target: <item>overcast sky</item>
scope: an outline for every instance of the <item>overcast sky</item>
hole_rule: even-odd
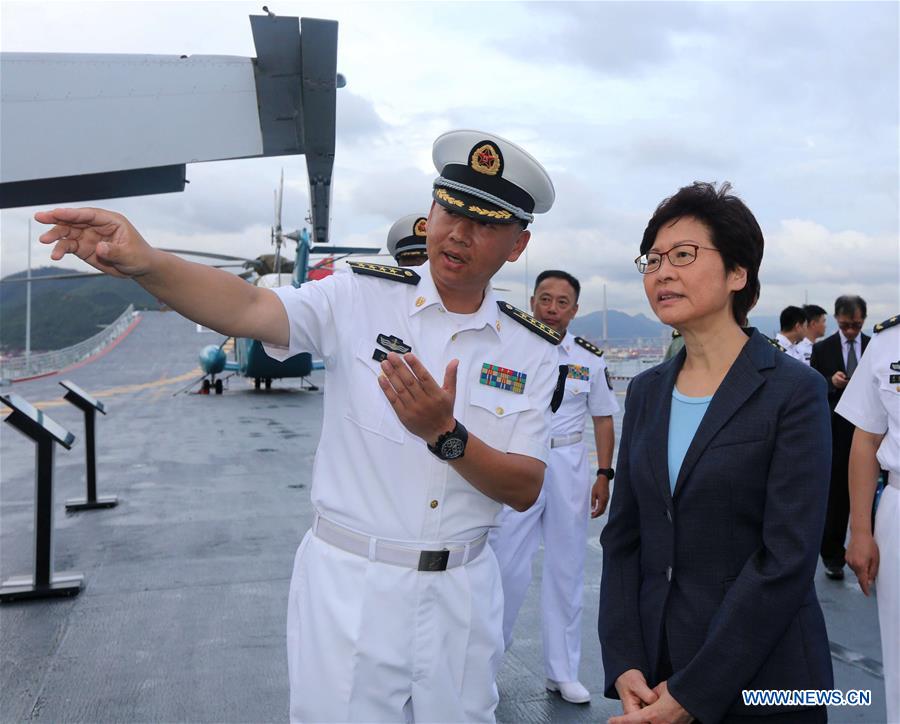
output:
[[[777,314],[785,305],[811,301],[829,309],[839,293],[860,293],[868,300],[870,322],[900,311],[898,8],[897,2],[701,3],[490,3],[260,2],[55,3],[0,3],[0,41],[3,51],[255,55],[248,18],[266,4],[276,13],[339,20],[339,69],[349,82],[339,93],[331,242],[383,246],[388,228],[402,214],[428,211],[432,179],[431,143],[439,133],[456,127],[494,131],[528,148],[547,168],[558,192],[555,208],[535,221],[527,258],[505,267],[498,277],[513,303],[524,304],[525,282],[547,266],[569,270],[583,281],[582,313],[600,309],[605,283],[611,308],[651,314],[633,263],[645,224],[659,201],[694,180],[728,181],[756,214],[766,238],[758,313]],[[128,215],[151,243],[251,256],[268,251],[273,192],[282,166],[285,173],[284,227],[297,228],[307,214],[306,171],[302,156],[190,165],[185,193],[101,202]],[[2,211],[2,275],[24,269],[29,208]],[[33,265],[48,264],[49,251],[34,244]]]

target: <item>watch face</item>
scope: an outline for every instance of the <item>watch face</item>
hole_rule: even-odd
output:
[[[457,459],[463,455],[465,447],[461,439],[454,437],[445,440],[442,444],[440,450],[441,456],[445,459]]]

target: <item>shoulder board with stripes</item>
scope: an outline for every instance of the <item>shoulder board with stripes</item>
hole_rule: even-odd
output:
[[[539,336],[552,344],[557,345],[561,342],[562,336],[556,330],[549,326],[544,324],[532,316],[504,301],[498,301],[497,303],[500,310]]]
[[[896,315],[876,325],[873,330],[875,334],[877,334],[900,323],[900,315]]]
[[[590,342],[583,338],[576,336],[574,340],[576,344],[577,344],[592,353],[599,357],[603,357],[603,351]]]
[[[354,273],[372,276],[413,285],[417,285],[420,280],[419,274],[407,268],[369,263],[370,262],[347,262]]]

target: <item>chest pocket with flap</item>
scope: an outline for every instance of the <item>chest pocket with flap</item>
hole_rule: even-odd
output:
[[[570,378],[566,378],[565,391],[567,396],[578,396],[586,394],[590,391],[590,380],[582,380]]]
[[[401,444],[406,437],[406,429],[400,421],[379,385],[378,378],[382,374],[381,363],[371,358],[377,344],[373,340],[359,343],[356,348],[355,355],[350,364],[349,399],[346,417],[362,429]]]
[[[518,414],[531,408],[531,402],[527,394],[518,394],[505,390],[476,383],[470,389],[468,408],[466,412],[467,418],[465,424],[468,429],[490,446],[505,452],[508,450],[513,430]]]

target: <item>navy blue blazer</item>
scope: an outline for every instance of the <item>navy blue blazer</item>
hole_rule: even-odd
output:
[[[603,562],[598,626],[605,674],[605,696],[616,699],[615,681],[626,669],[639,669],[652,687],[659,683],[662,636],[664,632],[673,672],[667,687],[676,700],[703,724],[722,721],[730,714],[770,713],[786,707],[744,707],[740,696],[743,689],[832,689],[833,674],[824,619],[813,584],[827,504],[831,455],[831,440],[825,382],[821,375],[776,349],[757,331],[748,329],[748,341],[717,390],[687,452],[671,495],[667,459],[668,431],[672,391],[686,351],[636,377],[629,387],[609,519],[601,535]]]

